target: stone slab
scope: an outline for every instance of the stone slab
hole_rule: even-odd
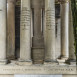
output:
[[[9,64],[7,65],[0,65],[0,74],[5,74],[3,75],[9,74],[10,75],[17,74],[21,74],[34,75],[55,75],[53,74],[57,75],[61,74],[65,75],[63,74],[70,75],[68,74],[72,75],[77,74],[77,68],[76,70],[77,67],[72,65],[64,65],[66,66],[62,65],[63,66],[59,65],[54,65],[56,66],[52,65],[31,65],[21,66],[13,64]]]
[[[53,61],[51,62],[44,62],[44,65],[49,65],[47,64],[52,65],[58,65],[58,63]]]
[[[16,75],[13,77],[62,77],[62,75]]]
[[[46,76],[49,77],[47,76],[52,77],[77,77],[77,75],[0,75],[0,77],[37,77],[35,76],[39,77],[43,77],[41,76],[46,77]]]
[[[14,75],[0,75],[0,77],[14,77]]]
[[[23,66],[26,65],[32,65],[32,61],[31,60],[29,61],[21,61],[23,60],[15,61],[11,60],[11,62],[17,65]]]

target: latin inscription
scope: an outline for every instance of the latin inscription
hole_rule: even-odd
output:
[[[52,69],[54,68],[46,69],[48,68],[40,69],[27,69],[23,68],[25,69],[2,69],[2,71],[9,71],[7,70],[12,71],[50,71],[55,72],[53,71],[58,72],[63,72],[66,71],[67,72],[76,71],[72,69],[73,68],[67,69],[69,68],[65,69],[60,68],[62,69],[54,69],[56,68]]]

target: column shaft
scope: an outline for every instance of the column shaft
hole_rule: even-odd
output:
[[[20,59],[24,61],[30,61],[31,59],[31,40],[30,42],[31,34],[31,23],[30,25],[31,21],[31,13],[30,4],[30,0],[21,0],[21,19],[20,32]]]
[[[6,16],[7,12],[6,14],[7,10],[7,2],[6,1],[8,0],[0,0],[0,63],[4,63],[5,65],[6,61]]]
[[[61,47],[62,57],[67,58],[69,58],[69,2],[63,2],[61,5]]]
[[[15,57],[15,0],[7,0],[7,58],[12,59],[16,58]]]
[[[55,1],[53,0],[45,0],[45,15],[46,29],[46,35],[45,39],[46,37],[45,46],[45,61],[51,61],[55,60]]]

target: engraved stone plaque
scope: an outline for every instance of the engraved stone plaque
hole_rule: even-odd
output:
[[[62,75],[16,75],[13,77],[62,77]]]

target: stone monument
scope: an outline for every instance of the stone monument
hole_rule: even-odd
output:
[[[76,57],[74,53],[75,51],[74,44],[73,25],[72,13],[71,8],[71,4],[70,0],[0,0],[0,18],[1,16],[0,23],[1,23],[0,28],[0,77],[76,77],[77,75]],[[17,43],[19,44],[18,51],[16,51],[17,47],[16,44],[19,40],[17,40],[17,36],[20,41],[20,43]],[[15,20],[15,17],[18,15],[16,14],[21,15],[19,16],[20,20],[20,23],[19,20]],[[17,4],[20,8],[16,9],[19,11],[17,12],[15,12],[15,6],[17,6]],[[20,32],[18,36],[15,31],[18,29],[19,33]],[[14,23],[18,23],[19,21],[19,25]]]

